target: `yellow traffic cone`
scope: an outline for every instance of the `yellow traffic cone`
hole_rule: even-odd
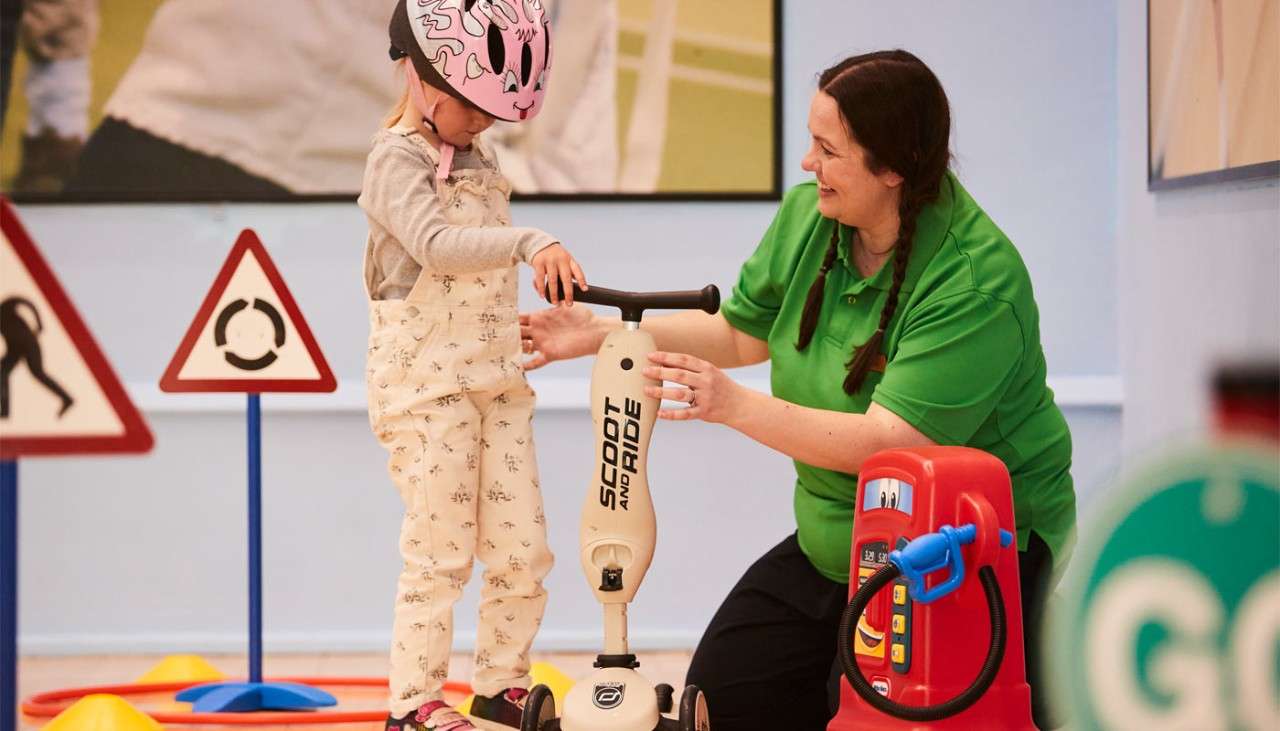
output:
[[[163,731],[163,727],[153,719],[118,696],[106,694],[92,694],[84,697],[58,715],[43,727],[43,731]]]
[[[209,682],[223,680],[227,677],[200,656],[188,654],[167,656],[145,673],[133,682],[140,684],[149,684],[187,682]]]

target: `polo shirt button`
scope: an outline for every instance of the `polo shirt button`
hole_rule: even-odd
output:
[[[847,302],[850,304],[854,304],[856,301],[857,297],[854,295],[849,295],[847,298]]]

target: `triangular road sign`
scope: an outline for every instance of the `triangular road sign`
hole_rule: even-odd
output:
[[[0,197],[0,332],[3,336],[4,355],[0,359],[0,459],[13,459],[21,455],[43,455],[150,451],[154,442],[152,434],[61,286],[21,224],[8,200]]]
[[[240,235],[159,383],[161,390],[169,392],[330,392],[336,390],[336,380],[288,288],[255,232],[246,228]]]

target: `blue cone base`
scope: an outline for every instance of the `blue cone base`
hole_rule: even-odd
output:
[[[326,692],[303,684],[282,682],[265,682],[261,683],[216,683],[201,685],[183,690],[175,696],[178,701],[193,703],[192,711],[198,713],[221,712],[250,712],[264,710],[299,710],[337,705],[337,698]]]

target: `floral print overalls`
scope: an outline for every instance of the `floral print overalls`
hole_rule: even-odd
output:
[[[509,687],[529,687],[529,649],[542,619],[546,598],[542,582],[554,562],[548,544],[531,427],[535,397],[522,371],[517,306],[517,271],[515,267],[463,274],[423,271],[405,300],[370,301],[370,335],[366,370],[371,429],[389,453],[388,470],[406,505],[399,544],[404,563],[396,594],[390,681],[392,715],[399,716],[439,697],[448,672],[453,633],[452,608],[471,575],[477,555],[484,565],[472,686],[478,694],[493,695]],[[491,149],[480,146],[483,168],[454,170],[436,189],[451,224],[462,226],[508,226],[510,185],[497,169]],[[374,291],[372,251],[365,251],[365,293]],[[439,153],[422,139],[414,137],[437,164]]]

